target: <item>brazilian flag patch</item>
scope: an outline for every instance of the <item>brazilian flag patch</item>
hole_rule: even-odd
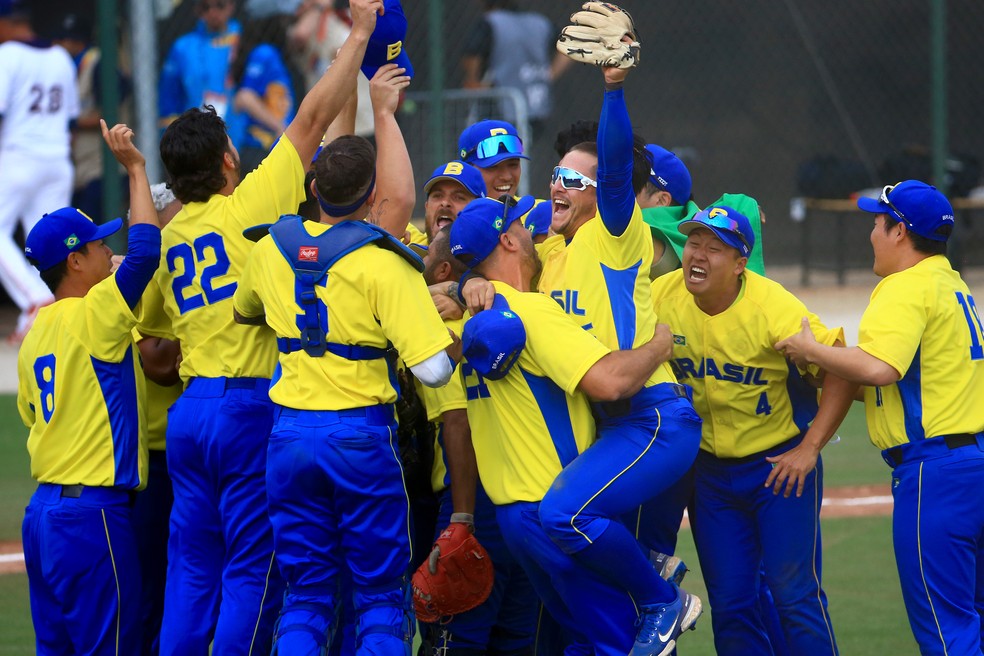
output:
[[[70,249],[74,248],[79,244],[79,240],[74,233],[67,237],[64,241],[65,245]]]
[[[686,338],[684,335],[680,335],[674,334],[673,337],[673,341],[675,345],[686,346]]]

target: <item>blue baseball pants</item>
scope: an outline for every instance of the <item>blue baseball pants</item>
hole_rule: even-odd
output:
[[[336,630],[336,608],[341,602],[339,594],[340,572],[344,567],[350,573],[355,614],[356,653],[360,656],[393,656],[410,653],[413,631],[406,576],[411,557],[410,544],[409,504],[396,442],[396,425],[392,405],[337,411],[307,411],[278,407],[275,426],[270,438],[266,482],[278,566],[288,586],[276,631],[275,653],[293,656],[324,654]]]
[[[882,452],[885,458],[893,467],[893,541],[903,597],[912,631],[923,655],[977,654],[984,650],[984,502],[984,435],[968,436],[964,445],[952,448],[942,436],[926,439]],[[894,452],[902,461],[898,465],[889,452]]]
[[[721,460],[702,450],[696,459],[696,492],[693,527],[695,542],[708,591],[716,651],[723,656],[773,654],[760,607],[761,570],[772,594],[790,653],[806,656],[830,656],[838,653],[826,600],[821,584],[821,541],[819,517],[822,497],[822,461],[818,459],[816,469],[807,477],[802,497],[777,495],[763,485],[773,467],[764,458],[786,451],[797,442],[792,441],[747,458]]]
[[[130,516],[131,492],[112,488],[40,484],[27,507],[22,527],[23,544],[29,584],[31,611],[36,638],[36,653],[43,656],[139,654],[141,641],[140,570]]]
[[[268,397],[269,379],[246,378],[194,378],[168,412],[166,459],[173,486],[174,500],[171,514],[164,616],[161,634],[161,655],[207,654],[211,642],[213,656],[261,654],[269,651],[276,617],[282,600],[283,584],[273,561],[273,536],[268,516],[265,481],[266,451],[273,418],[273,406]]]

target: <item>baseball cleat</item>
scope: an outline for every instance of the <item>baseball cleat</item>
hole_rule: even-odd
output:
[[[684,578],[689,570],[683,561],[678,557],[650,550],[650,561],[662,578],[667,581],[676,584],[677,586],[681,585]]]
[[[639,628],[635,642],[629,656],[667,656],[672,653],[682,632],[695,628],[696,621],[702,613],[702,601],[697,597],[674,585],[678,595],[674,601],[666,604],[643,605],[639,607],[640,614],[636,623]]]

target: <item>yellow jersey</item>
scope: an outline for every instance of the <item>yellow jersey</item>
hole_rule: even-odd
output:
[[[542,294],[520,292],[499,281],[493,281],[496,291],[506,299],[512,312],[522,318],[527,334],[525,348],[509,373],[499,381],[486,380],[464,361],[460,367],[466,389],[468,416],[481,482],[493,503],[501,505],[522,501],[539,502],[563,468],[592,443],[595,437],[595,425],[587,396],[576,389],[587,371],[611,350],[582,329],[551,300]]]
[[[697,305],[693,296],[686,288],[682,269],[658,277],[652,284],[653,303],[661,321],[669,325],[674,335],[672,367],[679,381],[694,388],[694,407],[703,420],[701,449],[721,458],[738,458],[764,451],[795,437],[814,419],[817,407],[817,391],[803,381],[799,371],[774,349],[774,344],[800,331],[802,317],[809,317],[812,329],[818,341],[830,345],[843,337],[843,329],[829,329],[794,296],[777,283],[748,270],[744,273],[738,298],[728,309],[716,315],[707,315]]]
[[[343,256],[314,287],[326,318],[328,341],[348,345],[359,345],[386,349],[390,341],[409,368],[444,350],[452,341],[434,306],[422,276],[395,252],[368,244]],[[270,399],[283,406],[306,410],[337,410],[391,403],[398,398],[390,377],[386,359],[352,360],[327,352],[321,357],[311,357],[302,350],[280,355],[270,392]],[[303,311],[296,297],[296,275],[270,235],[259,241],[249,258],[233,300],[236,311],[247,318],[265,315],[267,323],[278,337],[299,338]],[[329,224],[305,224],[305,229],[314,237],[332,229]]]
[[[27,443],[33,477],[42,483],[112,487],[135,490],[146,486],[148,463],[145,419],[143,414],[144,382],[138,350],[131,333],[138,319],[124,299],[113,275],[97,284],[82,298],[65,298],[41,309],[18,354],[18,410],[30,433]]]
[[[859,326],[859,348],[895,368],[902,378],[893,385],[864,388],[866,417],[870,439],[880,449],[949,434],[977,433],[984,430],[984,331],[976,304],[967,286],[945,257],[937,254],[909,268],[886,277],[876,286]]]
[[[648,342],[654,335],[657,318],[652,309],[649,269],[653,256],[652,238],[649,227],[643,222],[640,208],[636,203],[628,226],[622,235],[614,236],[609,232],[598,214],[580,227],[569,244],[562,235],[553,235],[537,246],[543,266],[538,285],[538,290],[553,299],[580,325],[611,350],[629,350]],[[649,379],[646,386],[666,382],[676,382],[670,366],[664,362]]]
[[[183,352],[180,373],[183,379],[194,377],[271,377],[276,361],[276,344],[271,331],[265,326],[240,325],[234,322],[231,301],[247,258],[255,243],[242,236],[243,229],[264,223],[274,223],[282,214],[295,214],[304,196],[304,165],[287,137],[283,135],[261,165],[246,176],[230,196],[215,194],[206,202],[187,203],[162,231],[162,264],[155,276],[158,298],[164,312],[149,316],[141,330],[145,334],[178,339]]]

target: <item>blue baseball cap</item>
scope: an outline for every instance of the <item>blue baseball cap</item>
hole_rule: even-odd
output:
[[[491,254],[499,243],[499,238],[514,222],[518,220],[532,208],[535,200],[532,196],[524,196],[517,200],[508,197],[507,203],[488,198],[478,198],[468,203],[459,213],[451,228],[449,245],[451,254],[469,267],[475,267]]]
[[[552,220],[552,204],[548,201],[544,201],[535,205],[525,217],[525,225],[534,237],[547,234],[550,228]]]
[[[405,49],[405,43],[408,23],[399,0],[385,0],[384,5],[385,10],[383,15],[377,17],[376,25],[369,39],[361,68],[364,75],[371,80],[379,68],[388,63],[394,63],[407,70],[405,74],[413,78],[414,72],[410,59]]]
[[[45,271],[65,261],[69,254],[78,250],[85,244],[105,238],[119,231],[123,223],[122,218],[117,218],[98,226],[85,214],[79,210],[71,207],[65,207],[44,215],[32,229],[26,239],[25,255],[39,271]]]
[[[458,182],[472,195],[476,197],[485,197],[486,186],[480,171],[470,164],[455,160],[438,166],[423,186],[424,195],[428,194],[433,185],[442,180],[447,180]]]
[[[23,15],[27,14],[26,2],[23,0],[0,0],[0,18],[5,18],[16,15]]]
[[[516,128],[511,123],[495,120],[483,120],[469,126],[461,133],[458,143],[458,153],[461,160],[482,168],[488,168],[506,159],[516,158],[529,159],[524,153],[523,145]]]
[[[952,206],[945,196],[933,186],[916,180],[909,180],[884,187],[878,199],[870,198],[860,198],[856,201],[860,210],[876,214],[886,214],[896,220],[905,223],[909,230],[925,238],[936,241],[947,241],[949,235],[938,234],[938,230],[947,225],[954,226],[954,212]]]
[[[738,250],[743,257],[748,257],[755,243],[755,236],[748,218],[736,210],[726,206],[711,206],[698,213],[692,218],[680,223],[678,228],[681,233],[688,235],[695,229],[700,228],[710,229],[722,242]]]
[[[522,321],[519,316],[512,312],[504,297],[497,294],[490,309],[482,311],[470,318],[464,325],[462,337],[462,354],[475,371],[485,378],[491,380],[499,380],[506,376],[525,348],[526,332]]]
[[[672,152],[656,144],[646,144],[647,158],[650,162],[649,180],[656,186],[668,192],[676,203],[680,205],[686,205],[692,195],[692,179],[689,171],[684,163]]]

